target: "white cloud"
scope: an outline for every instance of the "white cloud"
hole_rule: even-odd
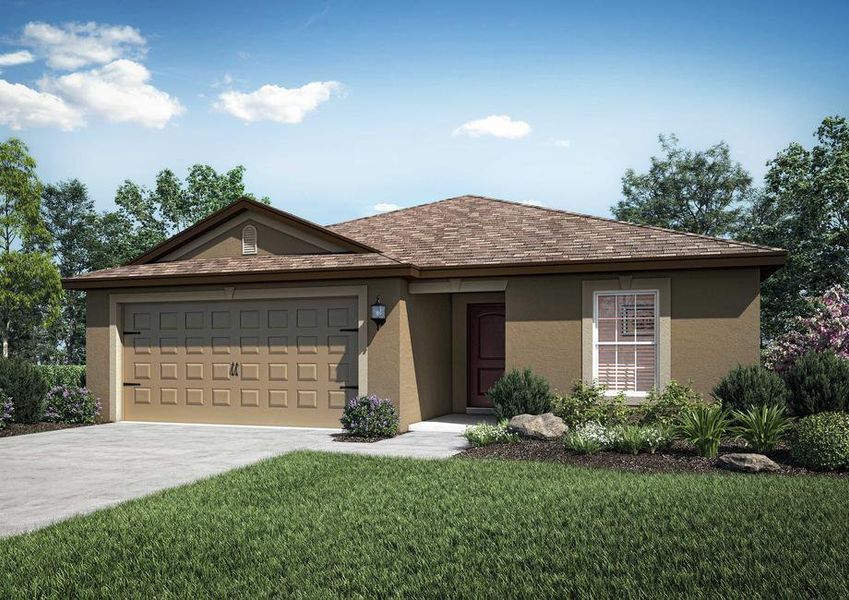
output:
[[[151,76],[150,71],[142,65],[133,61],[122,59],[110,63],[98,69],[73,73],[56,78],[44,78],[41,83],[42,89],[62,96],[67,101],[85,111],[97,114],[113,122],[135,122],[147,127],[160,128],[164,126],[173,118],[185,111],[177,99],[147,83]]]
[[[63,130],[71,130],[84,125],[83,115],[80,111],[67,105],[64,100],[52,94],[40,92],[21,84],[16,84],[0,79],[0,124],[7,125],[14,130],[35,126],[50,126],[57,127]]]
[[[23,50],[10,53],[0,54],[0,67],[16,66],[19,65],[34,62],[35,58],[29,51]]]
[[[511,139],[518,139],[526,136],[531,132],[531,128],[527,122],[521,121],[514,121],[509,115],[490,115],[488,117],[468,122],[455,129],[453,135],[468,135],[472,137],[479,137],[483,135],[489,135],[500,138]]]
[[[144,54],[146,41],[137,29],[129,26],[117,26],[94,23],[68,23],[56,26],[41,22],[31,22],[26,24],[23,30],[22,43],[33,48],[38,55],[44,58],[49,66],[56,69],[73,70],[91,64],[106,64],[124,57],[138,58]]]
[[[553,145],[562,148],[567,148],[571,147],[571,141],[567,139],[556,139],[552,141]]]
[[[267,84],[250,93],[234,91],[224,92],[218,96],[219,101],[214,104],[214,108],[248,122],[267,120],[286,124],[300,123],[308,113],[316,109],[322,103],[330,99],[331,95],[338,92],[342,86],[339,82],[328,81],[326,82],[312,82],[297,88],[286,88],[275,85]]]
[[[231,87],[234,82],[234,79],[230,73],[225,73],[222,78],[214,81],[209,87],[216,88],[223,87],[227,88]]]
[[[402,208],[402,207],[396,204],[392,203],[378,203],[373,206],[373,210],[377,212],[388,212],[398,210]]]
[[[522,200],[524,201],[520,201],[520,203],[525,205],[539,207],[547,207],[547,205],[543,202],[536,200]]]

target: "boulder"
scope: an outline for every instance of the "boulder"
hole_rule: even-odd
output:
[[[751,473],[768,472],[775,472],[780,470],[780,466],[769,458],[761,454],[753,453],[731,453],[720,456],[717,461],[719,467],[731,470]]]
[[[567,427],[564,421],[552,413],[546,413],[540,415],[522,414],[514,416],[509,422],[508,429],[510,432],[517,433],[525,437],[544,440],[553,440],[561,437],[567,432]]]

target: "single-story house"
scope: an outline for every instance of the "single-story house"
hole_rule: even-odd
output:
[[[106,420],[119,420],[338,427],[343,405],[351,395],[372,393],[395,401],[402,426],[444,414],[488,411],[487,389],[507,369],[528,367],[565,393],[576,379],[598,380],[637,403],[650,389],[671,380],[690,381],[705,394],[732,366],[759,361],[759,284],[787,260],[783,250],[477,196],[462,196],[324,227],[249,199],[239,200],[153,248],[129,264],[65,279],[66,288],[87,291],[87,382],[102,401]]]

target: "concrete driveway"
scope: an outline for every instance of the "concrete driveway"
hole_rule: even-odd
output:
[[[466,448],[466,441],[458,433],[414,432],[371,444],[341,443],[332,440],[333,430],[225,426],[116,423],[12,437],[0,438],[0,537],[35,529],[72,516],[89,512],[171,487],[191,482],[291,451],[308,450],[422,458],[446,458]]]

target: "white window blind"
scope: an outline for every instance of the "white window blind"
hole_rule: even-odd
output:
[[[243,255],[248,255],[257,254],[257,229],[252,225],[246,225],[242,231],[242,251]]]
[[[594,296],[594,378],[607,387],[609,392],[623,392],[639,395],[645,394],[657,385],[658,358],[657,345],[658,305],[658,295],[656,291],[641,291],[632,292],[597,292]]]

